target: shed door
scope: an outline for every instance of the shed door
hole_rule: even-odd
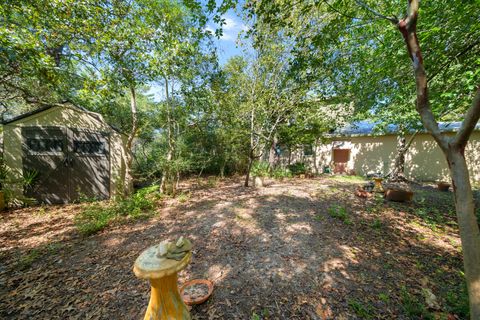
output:
[[[36,177],[32,185],[24,190],[25,196],[37,199],[39,201],[49,203],[65,203],[69,201],[69,192],[65,185],[68,181],[69,171],[68,165],[66,161],[67,157],[67,147],[66,132],[64,128],[52,127],[35,127],[29,128],[22,128],[23,143],[22,147],[23,151],[23,175],[25,176],[36,172]]]
[[[109,161],[109,148],[108,137],[102,133],[73,129],[69,131],[70,169],[71,169],[70,182],[70,194],[73,199],[77,199],[82,197],[102,199],[107,199],[109,196],[110,170]]]
[[[23,147],[23,165],[24,175],[29,172],[38,172],[33,185],[25,190],[25,195],[36,199],[40,202],[49,203],[67,203],[83,197],[104,199],[109,197],[110,170],[109,161],[109,143],[107,135],[97,132],[90,132],[58,127],[26,127],[21,129],[24,140]]]
[[[336,173],[346,173],[348,167],[347,167],[349,159],[350,153],[350,149],[333,149],[333,151],[334,171]]]

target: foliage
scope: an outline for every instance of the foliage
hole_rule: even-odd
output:
[[[431,319],[431,320],[435,319],[434,315],[428,311],[426,307],[417,297],[410,293],[409,293],[407,289],[403,286],[401,289],[400,294],[403,308],[406,315],[411,318],[420,319]]]
[[[11,171],[9,168],[1,158],[0,163],[0,190],[4,190],[5,186],[6,183]]]
[[[307,167],[305,163],[303,162],[296,162],[287,166],[288,170],[294,175],[296,175],[305,174],[307,171]]]
[[[342,221],[346,224],[352,224],[347,208],[343,206],[337,205],[333,205],[328,209],[328,213],[331,217],[336,218]]]
[[[266,162],[258,161],[253,164],[251,170],[251,174],[255,177],[265,177],[269,175],[269,164]]]
[[[271,171],[270,176],[276,179],[278,179],[291,178],[293,175],[289,168],[277,167]]]
[[[458,287],[446,293],[446,303],[447,309],[450,313],[455,314],[462,319],[468,319],[470,314],[469,309],[468,291],[465,282],[462,276],[462,283]]]
[[[80,233],[86,235],[90,235],[102,230],[115,221],[121,221],[126,219],[133,220],[147,217],[151,214],[156,202],[160,196],[158,192],[160,186],[154,185],[139,190],[132,195],[126,198],[123,198],[100,205],[97,203],[92,203],[86,206],[75,218],[75,224]]]
[[[373,308],[371,305],[365,304],[357,300],[353,299],[352,300],[348,300],[348,304],[349,306],[355,313],[358,316],[362,319],[373,319],[375,315],[374,312]]]

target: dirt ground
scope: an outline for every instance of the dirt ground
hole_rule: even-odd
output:
[[[82,204],[21,209],[0,214],[0,319],[142,319],[149,297],[149,283],[136,278],[132,271],[133,262],[142,250],[167,238],[174,239],[184,234],[194,242],[193,261],[180,275],[179,283],[196,278],[208,278],[215,283],[214,293],[206,303],[192,307],[192,319],[406,319],[423,316],[412,309],[424,307],[439,318],[457,319],[463,318],[456,301],[463,287],[461,250],[454,213],[452,192],[442,193],[429,186],[411,186],[415,191],[415,200],[407,204],[387,202],[380,197],[367,200],[354,196],[354,190],[362,182],[354,179],[325,177],[312,179],[296,179],[280,182],[270,181],[265,188],[243,188],[240,180],[226,180],[213,186],[196,187],[190,182],[182,186],[185,193],[180,197],[159,203],[156,215],[150,219],[111,227],[94,236],[82,237],[73,226],[73,216],[82,209]],[[436,301],[428,301],[426,291],[434,294]]]

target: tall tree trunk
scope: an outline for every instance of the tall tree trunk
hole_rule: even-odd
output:
[[[226,159],[222,159],[221,162],[219,170],[219,174],[222,179],[223,179],[225,175]]]
[[[245,187],[249,187],[250,174],[252,167],[254,159],[254,158],[251,154],[249,157],[249,161],[248,163],[246,175],[245,179],[244,184]]]
[[[244,182],[244,186],[247,187],[249,186],[250,172],[252,168],[253,162],[255,158],[255,143],[254,128],[255,128],[254,124],[255,118],[254,109],[251,110],[250,121],[250,139],[249,156],[249,160],[247,168],[246,177]]]
[[[395,24],[402,35],[413,67],[416,86],[416,108],[421,118],[423,125],[432,136],[444,153],[450,168],[455,200],[456,210],[462,246],[465,273],[469,296],[470,316],[472,320],[480,320],[480,231],[474,211],[473,195],[467,166],[464,154],[469,138],[480,118],[480,87],[478,87],[471,106],[466,113],[460,128],[453,138],[444,136],[441,132],[431,108],[428,93],[428,81],[417,34],[417,22],[419,10],[419,0],[408,0],[408,11],[406,17],[400,20],[396,18],[383,15],[370,8],[360,0],[356,0],[357,3],[378,17],[388,20]]]
[[[455,204],[461,239],[464,261],[465,274],[467,281],[469,294],[471,319],[480,319],[480,233],[477,219],[475,215],[475,208],[472,190],[463,147],[459,150],[448,150],[446,155],[451,174],[455,200]]]
[[[276,164],[276,149],[278,141],[278,138],[276,133],[274,133],[273,136],[272,142],[270,146],[269,155],[269,168],[270,172],[273,170]]]
[[[314,171],[315,175],[318,175],[319,173],[317,161],[318,160],[317,158],[318,140],[320,139],[316,138],[313,147],[313,161]]]
[[[163,172],[160,187],[162,193],[173,193],[173,182],[171,168],[171,163],[173,159],[174,151],[174,147],[173,134],[174,136],[173,128],[173,124],[171,110],[170,111],[171,105],[169,90],[169,84],[168,79],[164,76],[165,84],[166,110],[167,112],[167,142],[168,146],[167,148],[166,163]]]
[[[472,320],[480,320],[480,231],[474,211],[473,195],[467,166],[464,154],[469,138],[480,118],[480,88],[478,86],[472,105],[466,113],[462,124],[454,138],[445,137],[441,132],[430,107],[428,92],[428,82],[416,30],[419,6],[419,0],[408,0],[408,15],[403,19],[396,22],[397,26],[403,37],[414,69],[417,96],[416,107],[424,126],[434,138],[444,153],[449,164],[453,186],[457,216],[462,244],[466,280],[469,294],[470,316]]]
[[[397,137],[397,153],[395,159],[393,171],[390,177],[392,181],[396,181],[405,180],[404,174],[405,168],[405,155],[407,150],[406,147],[406,140],[405,136],[402,135]]]
[[[133,142],[138,130],[138,119],[136,99],[136,91],[134,85],[130,89],[131,96],[130,103],[131,112],[132,120],[132,126],[131,130],[127,139],[126,147],[127,151],[126,158],[126,172],[124,180],[123,192],[125,196],[131,192],[132,180],[132,168],[133,156],[132,152]]]
[[[394,166],[393,170],[386,176],[391,181],[407,181],[405,174],[405,160],[406,154],[414,140],[419,131],[413,133],[407,143],[405,135],[399,135],[397,138],[397,152],[395,157]]]

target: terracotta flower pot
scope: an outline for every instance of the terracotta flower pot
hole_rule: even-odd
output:
[[[385,198],[390,201],[402,202],[411,201],[413,197],[414,193],[410,191],[405,190],[401,190],[389,189],[385,191]]]
[[[211,281],[204,279],[197,279],[189,281],[188,281],[182,285],[179,291],[184,300],[185,304],[189,305],[189,306],[197,304],[200,304],[204,302],[209,298],[213,291],[213,284]],[[208,287],[208,291],[205,295],[197,297],[193,297],[189,295],[185,292],[186,288],[191,287],[189,286],[194,286],[197,285],[205,285]]]
[[[439,182],[437,185],[439,190],[444,192],[448,191],[451,185],[450,183],[446,182]]]
[[[372,193],[360,188],[356,190],[355,193],[356,196],[362,198],[369,198],[373,197],[373,195]]]

